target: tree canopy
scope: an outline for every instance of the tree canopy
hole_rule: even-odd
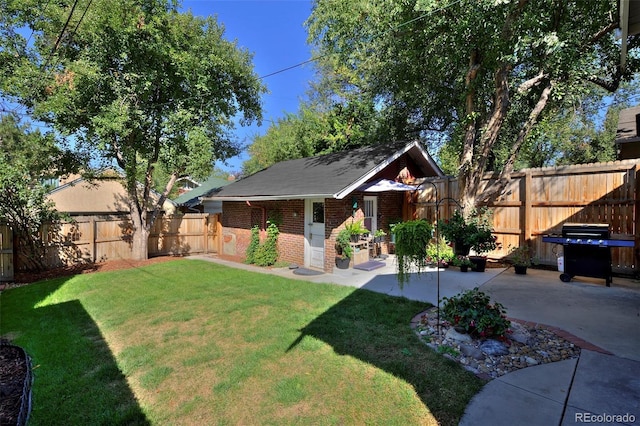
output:
[[[506,182],[525,143],[532,137],[537,124],[550,119],[560,111],[571,110],[595,85],[614,92],[623,81],[631,80],[639,68],[638,50],[640,37],[629,37],[630,53],[626,68],[620,68],[620,49],[615,30],[619,27],[616,0],[569,2],[558,0],[468,0],[450,1],[428,0],[401,1],[339,0],[316,0],[308,24],[310,39],[317,47],[320,60],[333,72],[333,80],[343,84],[343,90],[372,101],[400,126],[416,130],[423,139],[433,132],[446,135],[454,147],[460,185],[464,205],[473,205],[496,194]],[[493,188],[481,188],[483,172],[491,169],[500,170],[500,178]]]
[[[17,236],[26,269],[41,270],[46,269],[45,258],[46,243],[55,243],[55,241],[48,241],[41,235],[45,224],[51,229],[55,229],[61,218],[52,204],[45,199],[48,190],[47,179],[77,171],[81,164],[74,154],[60,148],[51,134],[42,134],[38,131],[33,131],[27,124],[20,124],[18,119],[13,115],[8,114],[0,117],[0,191],[2,198],[0,205],[0,221],[9,223]]]
[[[146,258],[148,233],[176,179],[185,175],[204,178],[209,175],[214,161],[235,155],[240,151],[231,131],[236,121],[243,125],[262,118],[260,95],[266,90],[253,70],[251,53],[224,38],[224,27],[211,17],[203,18],[179,12],[177,2],[169,0],[87,0],[50,2],[32,0],[21,2],[9,2],[3,10],[3,32],[9,34],[2,49],[3,55],[13,57],[2,66],[2,93],[25,105],[35,118],[50,124],[63,135],[72,135],[78,149],[87,149],[105,164],[116,163],[124,173],[124,184],[128,192],[133,228],[133,258]],[[154,204],[151,200],[154,170],[159,164],[168,175],[162,197]],[[33,31],[34,41],[31,45],[13,29],[17,25]]]

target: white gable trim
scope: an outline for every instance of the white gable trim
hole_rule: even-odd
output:
[[[443,177],[444,174],[431,157],[422,147],[418,141],[414,141],[398,151],[357,180],[337,193],[332,195],[333,198],[338,199],[343,199],[357,189],[361,185],[388,166],[394,161],[414,148],[417,148],[419,152],[422,156],[436,172],[439,177]]]

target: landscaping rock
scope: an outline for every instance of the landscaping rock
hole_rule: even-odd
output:
[[[482,350],[478,349],[477,347],[465,344],[461,344],[463,345],[460,345],[460,352],[465,356],[470,357],[476,360],[481,360],[485,358],[485,356]]]
[[[507,346],[503,343],[493,339],[488,339],[480,344],[480,348],[485,354],[493,356],[500,355],[505,355],[509,354],[509,350]]]
[[[525,345],[528,343],[531,338],[531,334],[525,327],[518,323],[512,322],[511,325],[511,332],[506,335],[507,338]]]
[[[471,342],[472,340],[471,336],[467,334],[463,334],[456,331],[452,328],[449,328],[446,333],[445,338],[448,339],[453,340],[457,342]]]

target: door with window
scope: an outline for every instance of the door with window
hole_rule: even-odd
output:
[[[372,237],[377,228],[377,201],[378,201],[376,196],[365,196],[363,202],[364,223],[365,227],[369,230]]]
[[[324,209],[325,205],[323,199],[309,199],[305,201],[305,266],[322,269],[324,269],[325,247],[324,248],[325,238],[325,216]]]

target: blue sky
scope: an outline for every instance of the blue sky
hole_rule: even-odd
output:
[[[309,60],[311,56],[311,48],[306,44],[307,34],[303,24],[310,14],[312,2],[308,0],[183,0],[182,10],[191,10],[194,15],[207,16],[217,16],[217,21],[225,26],[225,39],[236,40],[239,46],[252,52],[255,71],[259,76],[264,76]],[[237,127],[235,132],[239,141],[246,145],[250,143],[253,135],[265,133],[271,122],[288,113],[297,113],[300,98],[304,97],[313,74],[312,64],[307,64],[264,78],[263,80],[270,93],[263,95],[263,122],[261,128],[255,125],[249,128]],[[248,157],[246,153],[229,160],[227,165],[216,164],[226,170],[237,171]]]

